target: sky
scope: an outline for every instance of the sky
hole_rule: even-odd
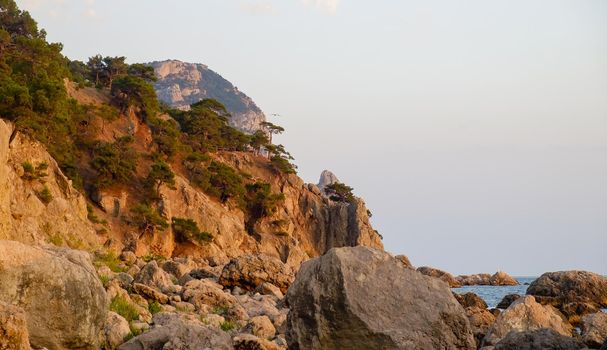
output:
[[[31,12],[52,41],[62,41],[67,57],[83,60],[96,54],[127,56],[129,63],[173,59],[206,64],[255,100],[266,114],[281,114],[270,121],[283,125],[287,131],[278,138],[296,158],[301,178],[315,184],[321,171],[328,168],[364,198],[373,215],[372,224],[383,235],[385,248],[395,254],[407,254],[415,266],[431,265],[457,274],[504,271],[516,276],[533,276],[548,271],[579,269],[607,274],[607,0],[402,0],[398,1],[324,0],[17,0],[18,6]]]

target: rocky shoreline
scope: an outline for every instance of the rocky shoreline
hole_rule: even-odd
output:
[[[488,309],[486,303],[474,293],[454,294],[442,277],[430,277],[405,265],[402,258],[396,258],[381,250],[365,247],[334,248],[321,257],[304,262],[297,272],[277,259],[265,255],[247,254],[223,264],[189,257],[166,259],[151,256],[137,257],[133,252],[124,251],[117,257],[101,253],[93,254],[53,246],[33,247],[12,241],[0,241],[0,349],[200,349],[481,349],[486,350],[525,349],[600,349],[607,336],[607,315],[599,310],[607,306],[607,279],[589,272],[575,271],[546,273],[532,283],[525,296],[507,296],[497,309]]]

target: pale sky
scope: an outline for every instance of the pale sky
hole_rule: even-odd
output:
[[[19,6],[30,11],[52,41],[64,42],[64,53],[71,58],[84,60],[95,54],[127,56],[130,62],[176,59],[206,64],[253,98],[263,111],[283,115],[272,120],[288,130],[279,140],[293,153],[305,181],[316,183],[321,170],[328,168],[366,200],[388,252],[407,254],[416,266],[430,265],[458,274],[504,270],[513,275],[536,275],[546,271],[581,269],[607,274],[607,1],[601,0],[377,0],[248,0],[17,0]]]

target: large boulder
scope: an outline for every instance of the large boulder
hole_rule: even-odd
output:
[[[98,349],[103,328],[105,324],[108,304],[104,288],[97,276],[88,254],[84,252],[50,246],[46,247],[33,247],[13,241],[0,241],[0,300],[24,308],[31,345],[36,348],[59,349]]]
[[[515,331],[519,332],[524,331],[530,331],[544,328],[548,328],[552,329],[558,333],[567,336],[572,336],[573,327],[566,321],[564,317],[558,310],[551,306],[544,306],[536,302],[532,296],[524,296],[514,302],[503,312],[498,316],[495,322],[483,340],[483,345],[495,345],[510,332]]]
[[[226,350],[233,350],[232,341],[228,333],[212,327],[200,324],[200,322],[191,322],[176,318],[170,318],[166,324],[158,325],[149,331],[138,336],[119,346],[116,350],[150,350],[163,349],[196,350],[203,349]]]
[[[583,343],[573,338],[566,336],[560,334],[551,329],[542,328],[537,330],[521,332],[511,332],[495,346],[494,350],[578,350],[587,349]]]
[[[440,279],[446,282],[451,288],[461,287],[461,283],[456,279],[449,273],[441,270],[425,266],[417,267],[417,271],[427,276],[428,276]]]
[[[157,288],[164,293],[170,293],[175,291],[175,287],[171,279],[171,275],[160,268],[155,260],[152,260],[148,263],[135,275],[134,282],[153,287]]]
[[[28,337],[28,333],[25,312],[20,308],[0,302],[0,349],[15,350],[29,350],[30,348]]]
[[[572,302],[582,302],[591,303],[603,308],[607,307],[607,278],[591,272],[583,271],[561,271],[559,272],[551,272],[543,274],[541,277],[531,283],[527,290],[526,294],[535,296],[541,303],[549,303],[558,307]]]
[[[476,349],[469,323],[462,307],[453,296],[446,283],[434,278],[430,278],[414,271],[403,268],[402,263],[383,251],[365,247],[334,248],[323,256],[304,263],[287,295],[287,300],[290,307],[287,323],[287,338],[290,349],[353,349]]]
[[[474,307],[482,309],[486,309],[488,306],[484,300],[474,293],[470,292],[461,294],[457,293],[453,293],[457,301],[465,308]]]
[[[501,271],[497,272],[489,278],[489,284],[493,286],[510,286],[519,285],[518,281],[517,281],[505,272]]]
[[[106,325],[104,331],[106,343],[106,346],[112,349],[123,343],[125,339],[131,332],[128,321],[123,317],[116,313],[112,311],[108,312]]]
[[[582,318],[581,327],[582,340],[591,348],[599,348],[604,343],[607,338],[607,313],[599,312],[591,315],[587,315]]]
[[[294,278],[294,272],[291,268],[275,258],[261,254],[257,255],[248,254],[232,259],[223,269],[218,282],[224,286],[231,288],[237,286],[246,290],[252,291],[265,282],[269,282],[279,288],[285,294]]]

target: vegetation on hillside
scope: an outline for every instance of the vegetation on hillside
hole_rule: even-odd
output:
[[[42,142],[67,176],[93,200],[100,192],[119,186],[129,188],[138,202],[123,219],[139,230],[141,234],[165,230],[170,226],[185,240],[205,241],[212,238],[209,233],[199,231],[195,223],[184,219],[163,217],[157,209],[162,187],[174,188],[176,171],[183,172],[192,184],[224,204],[242,209],[247,219],[247,227],[251,229],[260,218],[273,214],[283,195],[279,193],[273,193],[269,184],[253,180],[228,164],[221,161],[215,154],[222,151],[250,152],[268,157],[267,166],[279,175],[295,173],[296,167],[291,162],[293,158],[282,145],[272,145],[272,135],[282,133],[285,129],[271,123],[263,124],[264,129],[249,135],[229,126],[230,115],[224,105],[213,99],[205,99],[193,104],[188,111],[175,110],[160,105],[152,85],[156,79],[153,68],[142,64],[129,64],[124,56],[113,57],[98,55],[89,58],[87,62],[71,61],[61,54],[63,44],[47,42],[45,30],[39,30],[37,24],[26,11],[20,11],[13,0],[0,0],[0,117],[14,122],[18,130]],[[152,145],[150,151],[141,151],[133,129],[128,133],[104,133],[107,128],[122,118],[133,115],[152,132]],[[75,82],[79,88],[97,89],[102,95],[107,95],[110,103],[101,105],[83,105],[69,96],[65,84],[69,81]],[[46,175],[46,164],[24,164],[24,179],[29,181],[42,180]],[[50,192],[42,190],[38,196],[47,203],[52,199]]]

